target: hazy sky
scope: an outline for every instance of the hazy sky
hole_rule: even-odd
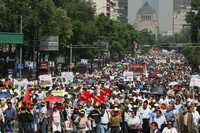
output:
[[[173,4],[173,0],[129,0],[128,7],[128,15],[129,23],[133,24],[135,18],[138,10],[140,9],[145,1],[149,1],[149,3],[153,8],[157,8],[154,10],[157,10],[159,15],[160,28],[160,32],[164,32],[169,31],[172,29],[172,20]]]

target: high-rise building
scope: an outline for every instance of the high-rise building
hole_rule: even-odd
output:
[[[128,22],[128,0],[118,0],[118,11],[119,17],[118,15],[118,20],[125,22]]]
[[[191,2],[191,0],[174,0],[174,4],[173,2],[174,6],[173,17],[172,29],[172,33],[180,33],[183,29],[184,25],[186,25],[187,24],[186,19],[186,15],[188,11],[189,13],[190,7],[189,9]]]
[[[179,10],[184,9],[187,8],[189,5],[190,7],[191,0],[174,0],[174,11],[181,11]]]
[[[118,0],[90,0],[90,1],[92,4],[95,10],[95,14],[97,15],[104,14],[106,16],[110,17],[112,19],[117,20],[119,16],[118,9],[119,8],[118,5]]]

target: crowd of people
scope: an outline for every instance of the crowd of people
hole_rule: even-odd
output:
[[[57,133],[122,133],[199,133],[200,113],[200,94],[198,88],[189,86],[192,69],[183,56],[175,51],[171,51],[156,49],[152,49],[145,55],[138,54],[133,57],[127,56],[122,61],[109,63],[101,70],[95,70],[94,72],[82,74],[76,73],[75,75],[74,82],[64,87],[57,83],[54,84],[53,89],[59,91],[64,90],[65,93],[63,97],[53,96],[51,92],[48,88],[34,87],[28,87],[23,91],[19,91],[11,85],[5,85],[1,81],[1,93],[5,94],[9,93],[9,95],[1,99],[0,104],[0,133],[8,132],[31,133],[46,133],[50,132]],[[145,72],[140,75],[133,75],[132,80],[128,81],[124,80],[123,72],[129,70],[129,64],[141,64],[145,65]],[[46,97],[51,97],[51,100],[47,100]]]

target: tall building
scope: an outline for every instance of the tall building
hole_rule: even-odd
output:
[[[90,0],[90,1],[92,4],[95,10],[96,15],[104,14],[106,16],[110,17],[112,19],[117,20],[119,16],[118,9],[119,8],[118,5],[118,0]]]
[[[156,39],[157,39],[159,31],[159,20],[157,12],[152,8],[148,2],[145,2],[143,6],[138,10],[136,17],[135,23],[134,25],[137,30],[142,31],[146,31],[151,32],[155,35]]]
[[[180,33],[183,29],[184,25],[188,24],[187,23],[185,19],[186,19],[186,15],[188,11],[189,13],[190,7],[189,9],[191,1],[192,0],[174,0],[174,4],[173,2],[174,6],[173,17],[172,29],[173,27],[172,32],[173,33]]]
[[[191,0],[174,0],[174,11],[180,11],[182,9],[186,9],[189,5],[190,7]]]
[[[119,17],[118,15],[118,20],[125,22],[128,22],[128,0],[118,0],[118,11]]]

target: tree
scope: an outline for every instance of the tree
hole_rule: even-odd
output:
[[[198,0],[192,0],[191,3],[191,11],[186,15],[186,19],[187,23],[191,25],[191,39],[192,43],[198,43],[199,34],[200,22],[200,1]],[[199,50],[200,51],[199,47],[195,47],[197,48],[185,48],[183,51],[184,55],[188,58],[188,60],[193,67],[193,68],[195,71],[199,71],[199,68],[198,68],[200,64],[199,57],[200,59],[200,54]],[[200,44],[197,44],[197,45],[198,46]]]

